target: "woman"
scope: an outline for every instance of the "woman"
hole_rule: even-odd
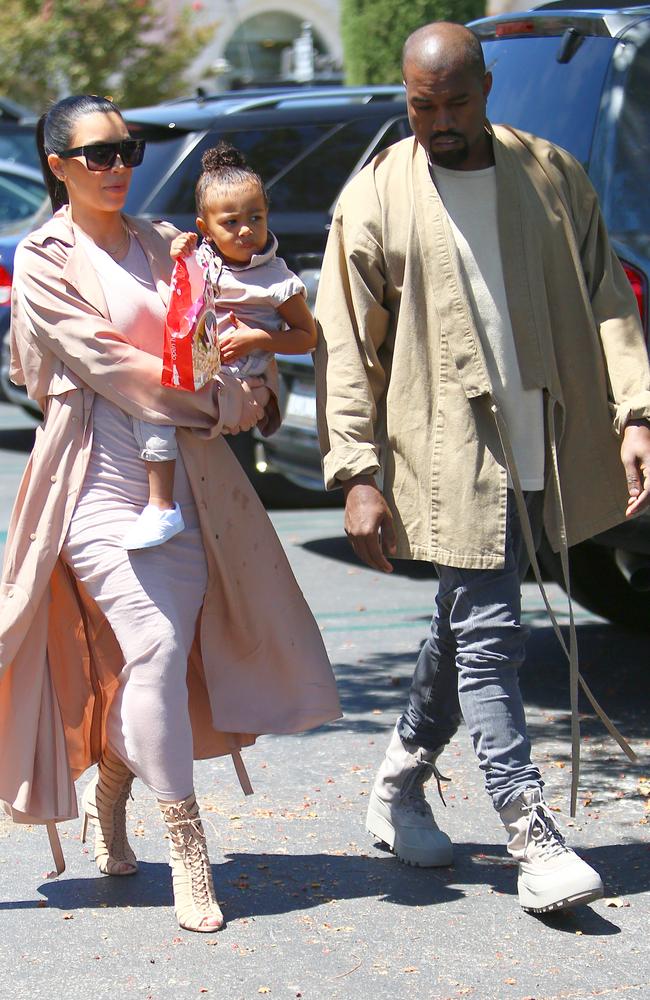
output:
[[[169,245],[177,230],[165,223],[145,223],[122,214],[132,171],[142,161],[143,143],[131,139],[117,106],[98,97],[70,97],[56,104],[39,122],[39,148],[55,216],[19,246],[15,260],[11,331],[12,375],[41,404],[44,416],[11,518],[4,563],[0,617],[0,797],[16,822],[47,823],[59,871],[64,868],[54,823],[77,816],[74,780],[96,761],[99,771],[82,796],[85,817],[95,828],[95,859],[101,872],[114,876],[134,875],[138,865],[126,837],[125,808],[134,774],[154,791],[169,832],[176,913],[181,927],[201,932],[218,930],[224,921],[217,904],[192,779],[192,760],[231,752],[244,786],[245,773],[238,751],[264,732],[289,733],[319,725],[340,715],[333,679],[320,636],[265,513],[220,433],[260,425],[268,434],[279,423],[276,397],[260,379],[244,383],[225,375],[195,394],[161,387],[162,326],[171,268]],[[175,489],[187,530],[159,547],[127,553],[120,541],[147,501],[146,475],[130,428],[132,417],[180,427]]]

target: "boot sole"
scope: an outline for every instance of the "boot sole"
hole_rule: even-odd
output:
[[[528,913],[538,914],[558,911],[588,904],[603,897],[605,889],[601,888],[586,891],[562,898],[544,906],[534,906],[521,904],[522,909]]]
[[[449,867],[453,861],[453,853],[451,849],[445,854],[432,859],[432,855],[422,854],[407,848],[405,851],[400,843],[395,828],[382,817],[373,812],[366,820],[366,828],[369,834],[387,847],[390,852],[402,862],[410,866],[426,868],[431,867]]]

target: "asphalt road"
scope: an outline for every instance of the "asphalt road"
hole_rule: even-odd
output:
[[[447,776],[446,807],[433,803],[440,823],[455,840],[455,865],[449,869],[421,870],[404,867],[366,835],[363,822],[370,785],[404,698],[418,649],[426,634],[437,581],[419,566],[403,567],[390,579],[355,563],[342,536],[340,510],[273,512],[271,517],[324,635],[340,687],[345,716],[341,721],[300,737],[263,738],[245,756],[256,794],[244,800],[229,761],[198,762],[195,780],[208,830],[217,891],[229,924],[218,936],[180,932],[174,918],[165,840],[153,799],[143,786],[135,786],[128,828],[142,867],[133,879],[112,879],[100,876],[74,822],[61,827],[68,868],[58,881],[45,877],[51,862],[44,830],[0,822],[0,999],[49,998],[152,1000],[291,998],[358,1000],[443,1000],[468,997],[478,1000],[579,1000],[594,996],[631,1000],[650,998],[649,916],[650,714],[647,638],[618,629],[584,612],[578,617],[582,662],[591,687],[637,749],[640,763],[631,766],[589,714],[583,720],[583,759],[579,811],[575,821],[568,818],[569,757],[567,672],[534,584],[524,585],[525,618],[532,627],[528,661],[521,674],[535,756],[545,774],[547,798],[571,841],[604,875],[607,899],[572,913],[540,919],[522,913],[516,900],[516,871],[504,851],[502,830],[484,792],[466,732],[462,729],[440,762]],[[11,504],[33,435],[33,422],[0,403],[0,546],[4,538]],[[553,603],[563,620],[564,600],[558,588],[550,587]]]

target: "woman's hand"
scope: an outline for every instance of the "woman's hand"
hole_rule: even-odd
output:
[[[220,356],[223,363],[231,364],[241,357],[262,346],[262,342],[266,336],[268,340],[268,334],[261,330],[249,327],[238,319],[235,313],[231,311],[229,317],[233,329],[219,338]]]
[[[234,434],[251,429],[265,418],[265,408],[269,401],[271,393],[269,389],[261,378],[255,377],[242,380],[241,385],[243,393],[242,405],[238,425],[233,427],[223,428],[227,433]]]

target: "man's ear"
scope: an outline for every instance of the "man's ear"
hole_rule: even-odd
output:
[[[487,99],[491,91],[493,82],[493,78],[492,74],[489,70],[485,75],[483,82],[483,94],[485,99]]]

